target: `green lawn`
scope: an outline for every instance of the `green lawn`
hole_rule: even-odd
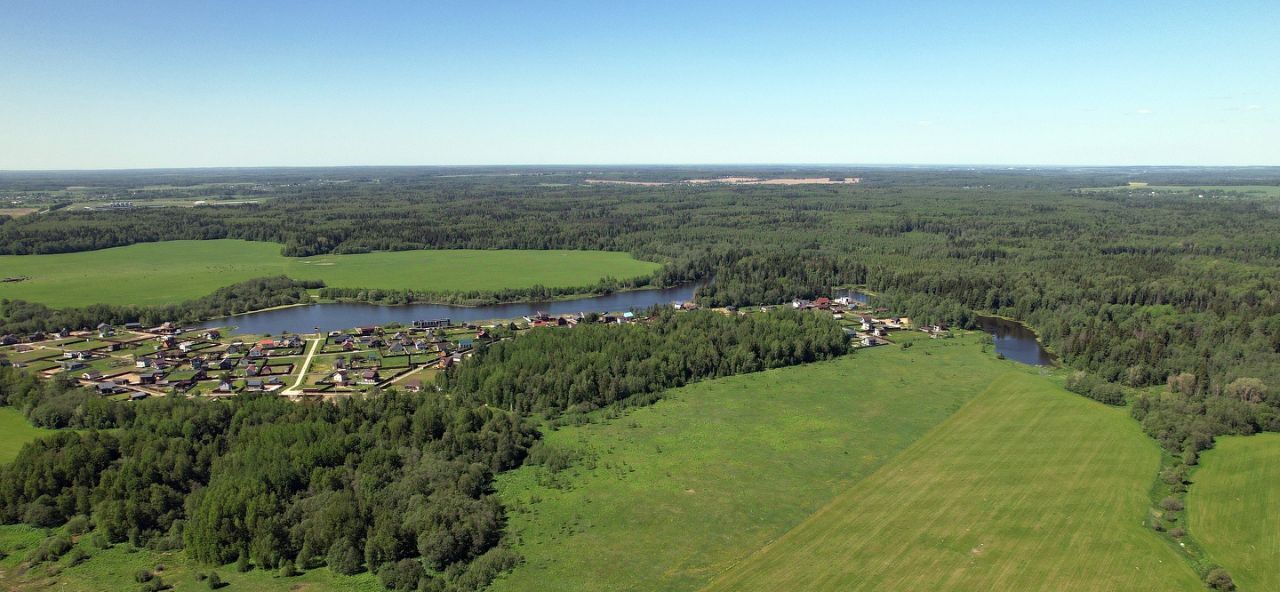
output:
[[[27,420],[20,411],[11,407],[0,407],[0,464],[9,462],[15,458],[24,444],[43,435],[53,433],[53,431],[33,427]]]
[[[1280,590],[1280,512],[1280,434],[1266,433],[1245,437],[1220,437],[1213,448],[1200,457],[1201,466],[1193,475],[1194,483],[1188,492],[1187,513],[1191,533],[1211,557],[1225,567],[1243,592]]]
[[[647,275],[660,265],[636,260],[625,253],[592,251],[464,250],[425,250],[291,258],[281,257],[279,244],[231,240],[152,242],[89,252],[44,255],[0,256],[0,267],[6,276],[28,276],[26,281],[0,284],[0,298],[26,299],[56,307],[79,306],[95,303],[148,305],[174,303],[207,295],[223,286],[256,277],[284,274],[296,279],[319,279],[334,287],[431,290],[437,291],[493,290],[534,286],[571,287],[590,285],[606,277],[627,278]]]
[[[1140,591],[1203,590],[1197,575],[1175,551],[1142,524],[1150,503],[1148,492],[1159,465],[1160,451],[1124,410],[1107,407],[1069,393],[1032,373],[1006,373],[991,380],[988,388],[957,413],[868,478],[856,484],[784,536],[717,578],[706,590],[933,590],[966,591],[1011,590]]]
[[[603,423],[561,429],[546,436],[549,442],[587,452],[592,459],[555,475],[542,467],[526,467],[498,477],[499,496],[512,507],[509,532],[527,561],[495,584],[494,590],[695,590],[797,524],[900,452],[986,387],[995,376],[1023,370],[979,351],[975,337],[953,340],[918,340],[914,348],[882,347],[829,362],[709,381],[669,391],[665,400]],[[1144,509],[1138,508],[1133,520],[1140,521]]]

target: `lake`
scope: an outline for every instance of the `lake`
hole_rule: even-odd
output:
[[[1036,333],[1026,326],[1018,322],[998,317],[986,316],[978,316],[977,319],[982,329],[993,336],[997,353],[1002,354],[1005,358],[1026,364],[1040,366],[1052,365],[1056,362],[1054,356],[1044,349],[1037,339]]]
[[[327,303],[276,309],[211,320],[198,325],[203,328],[235,326],[237,332],[252,334],[311,333],[317,328],[325,332],[361,326],[396,323],[409,324],[413,321],[448,318],[455,323],[500,319],[511,319],[542,312],[554,315],[580,313],[624,312],[691,300],[699,284],[691,283],[671,288],[628,291],[599,296],[569,300],[499,304],[473,307],[435,304],[383,305],[364,303]]]

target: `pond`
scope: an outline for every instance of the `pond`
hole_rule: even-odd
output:
[[[982,329],[993,336],[997,353],[1002,354],[1005,358],[1026,364],[1040,366],[1052,365],[1056,362],[1054,356],[1044,349],[1037,339],[1036,333],[1022,323],[998,317],[988,316],[978,316],[977,320]]]
[[[554,315],[580,313],[624,312],[691,300],[698,285],[692,283],[671,288],[636,290],[578,299],[541,302],[510,303],[472,307],[434,304],[382,305],[363,303],[327,303],[276,309],[211,320],[198,325],[202,327],[236,327],[237,332],[251,334],[312,333],[318,328],[325,332],[361,326],[396,323],[407,324],[417,320],[449,319],[454,323],[501,319],[511,319],[542,312]]]

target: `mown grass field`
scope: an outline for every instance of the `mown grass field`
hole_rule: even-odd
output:
[[[28,442],[46,434],[54,433],[50,430],[46,430],[34,427],[30,424],[20,411],[11,407],[0,407],[0,464],[6,463],[14,459],[23,446]]]
[[[665,400],[602,423],[560,429],[546,435],[550,443],[586,452],[590,459],[557,474],[533,465],[499,477],[499,496],[512,507],[509,532],[527,561],[495,584],[493,590],[695,590],[793,527],[900,452],[982,390],[998,375],[1029,371],[979,351],[976,336],[950,340],[918,339],[913,348],[882,347],[833,361],[699,383],[667,392]]]
[[[0,550],[7,555],[0,559],[0,590],[50,590],[62,592],[91,592],[136,590],[141,588],[134,577],[141,570],[152,570],[176,591],[209,590],[208,584],[196,579],[196,574],[215,571],[226,586],[220,589],[230,592],[242,591],[267,592],[372,592],[385,590],[373,575],[365,573],[354,576],[336,575],[323,568],[308,571],[295,577],[284,578],[272,571],[253,570],[239,574],[232,565],[212,569],[189,562],[182,552],[160,553],[121,544],[106,550],[95,549],[86,536],[75,544],[91,556],[81,565],[69,566],[66,558],[29,569],[23,569],[24,558],[46,537],[44,530],[22,525],[0,525]]]
[[[1244,592],[1280,590],[1280,446],[1280,434],[1266,433],[1245,437],[1220,437],[1213,448],[1200,457],[1201,466],[1193,475],[1194,482],[1188,492],[1187,513],[1191,533],[1210,556],[1229,571],[1239,590]]]
[[[1124,410],[1109,408],[1062,390],[1051,381],[1026,373],[1007,373],[994,378],[981,395],[867,479],[856,484],[784,536],[718,577],[706,591],[753,590],[934,590],[967,591],[1010,590],[1140,591],[1203,590],[1203,585],[1187,563],[1141,523],[1149,507],[1148,491],[1159,464],[1160,451]]]
[[[493,290],[534,286],[571,287],[590,285],[606,277],[629,278],[647,275],[660,265],[637,260],[625,253],[593,251],[467,250],[427,250],[290,258],[280,256],[280,244],[232,240],[152,242],[89,252],[44,255],[0,256],[0,276],[28,276],[26,281],[0,284],[0,298],[24,299],[57,307],[81,306],[95,303],[153,305],[179,302],[207,295],[221,287],[250,278],[283,274],[296,279],[318,279],[333,287],[428,290],[440,291]]]

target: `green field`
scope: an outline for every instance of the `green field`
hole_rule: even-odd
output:
[[[6,463],[14,459],[24,444],[45,434],[54,433],[50,430],[46,430],[34,427],[30,424],[20,411],[11,407],[0,407],[0,463]]]
[[[0,256],[0,275],[27,277],[27,281],[0,284],[0,298],[24,299],[57,307],[80,306],[94,303],[151,305],[175,303],[207,295],[221,287],[251,278],[284,274],[295,279],[319,279],[334,287],[443,291],[494,290],[535,286],[570,287],[590,285],[606,277],[629,278],[647,275],[660,265],[637,260],[625,253],[594,251],[464,250],[427,250],[290,258],[280,256],[280,244],[231,240],[152,242],[96,251],[43,255]]]
[[[592,459],[558,474],[530,465],[499,477],[499,496],[513,507],[509,527],[527,561],[494,585],[495,590],[510,591],[554,588],[558,590],[694,590],[787,531],[900,452],[982,390],[998,375],[1028,371],[980,352],[973,336],[954,340],[917,340],[913,349],[877,348],[829,362],[709,381],[669,391],[665,400],[603,423],[561,429],[546,436],[551,443],[588,452]]]
[[[1188,564],[1142,523],[1149,507],[1148,491],[1160,462],[1160,451],[1126,413],[1068,393],[1047,380],[1026,373],[1009,373],[995,378],[985,392],[869,478],[855,485],[780,539],[716,579],[706,590],[1088,590],[1200,590],[1204,587]]]
[[[1187,511],[1190,531],[1209,555],[1229,571],[1239,589],[1244,592],[1280,590],[1280,489],[1280,434],[1266,433],[1245,437],[1220,437],[1213,448],[1200,457],[1201,466],[1193,475],[1194,483],[1188,492]]]
[[[209,590],[207,583],[196,580],[196,573],[209,573],[210,568],[193,564],[180,552],[159,553],[122,544],[101,551],[89,544],[89,537],[80,538],[76,546],[89,554],[91,558],[79,565],[69,567],[64,559],[27,570],[22,568],[23,559],[44,539],[44,530],[22,525],[0,525],[0,548],[6,555],[0,559],[0,586],[5,590],[52,590],[70,592],[93,592],[141,589],[134,577],[140,571],[163,567],[157,574],[176,591]],[[221,589],[231,592],[241,591],[284,592],[372,592],[385,590],[373,575],[366,573],[354,576],[340,576],[323,569],[314,569],[295,577],[283,578],[271,571],[252,570],[246,573],[237,573],[232,564],[214,569],[227,585]],[[56,575],[51,573],[51,568],[57,569]]]

